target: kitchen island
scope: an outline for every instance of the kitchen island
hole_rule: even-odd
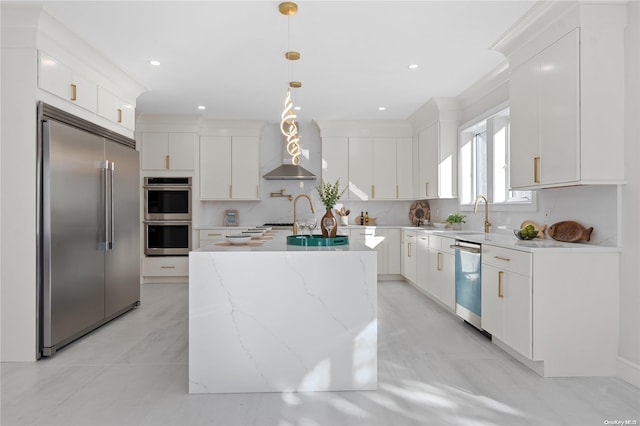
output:
[[[265,235],[260,242],[239,246],[217,243],[191,252],[189,256],[189,393],[277,392],[300,391],[373,390],[377,388],[377,297],[376,252],[357,242],[335,247],[304,247],[287,245],[286,237],[291,231],[277,230]]]

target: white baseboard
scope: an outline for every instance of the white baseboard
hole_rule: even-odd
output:
[[[639,388],[640,388],[640,365],[618,356],[617,359],[617,376],[622,379]]]

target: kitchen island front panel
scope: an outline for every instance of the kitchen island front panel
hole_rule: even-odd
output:
[[[277,392],[300,391],[371,390],[377,389],[377,301],[376,252],[363,245],[334,247],[303,247],[290,251],[279,238],[264,244],[260,249],[249,246],[231,247],[213,245],[190,254],[189,306],[189,393]]]

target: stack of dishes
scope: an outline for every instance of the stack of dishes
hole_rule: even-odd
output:
[[[227,242],[228,242],[233,245],[240,245],[245,244],[251,240],[251,236],[249,235],[234,234],[232,235],[228,235],[225,237]]]
[[[254,229],[249,229],[245,231],[242,231],[242,235],[248,236],[252,239],[259,239],[263,235],[265,231],[263,230],[252,228]]]

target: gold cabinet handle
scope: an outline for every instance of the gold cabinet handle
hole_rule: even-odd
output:
[[[165,167],[167,170],[170,169],[170,157],[171,156],[167,155],[165,157]]]
[[[399,198],[399,187],[400,186],[396,185],[396,198]]]
[[[408,257],[411,257],[411,243],[407,243],[408,245]]]
[[[229,185],[229,198],[232,198],[232,185]]]
[[[372,185],[371,188],[371,195],[372,193],[371,197],[372,199],[375,198],[375,185]]]
[[[223,234],[217,233],[213,234],[209,233],[206,235],[211,236],[220,236]]]
[[[441,263],[441,257],[442,253],[438,252],[437,255],[437,271],[441,271],[442,270]]]
[[[161,266],[161,269],[175,269],[175,266]]]
[[[494,256],[494,258],[505,261],[510,261],[511,259],[506,257],[498,256]]]
[[[426,237],[420,237],[421,240],[428,240],[428,238]]]
[[[76,84],[70,84],[71,88],[71,96],[70,100],[72,101],[76,101],[77,99],[77,88]]]
[[[259,186],[257,184],[256,189],[256,198],[260,198]]]
[[[425,195],[428,195],[429,191],[428,190],[428,182],[425,182]]]
[[[540,161],[540,157],[536,157],[538,156],[534,157],[534,166],[533,164],[534,170],[534,183],[540,183],[539,170]]]
[[[118,111],[118,118],[117,122],[120,123],[122,123],[122,110],[120,109],[116,110]]]
[[[504,297],[503,292],[503,277],[504,273],[503,271],[499,271],[498,274],[498,296],[499,298],[503,298]]]

